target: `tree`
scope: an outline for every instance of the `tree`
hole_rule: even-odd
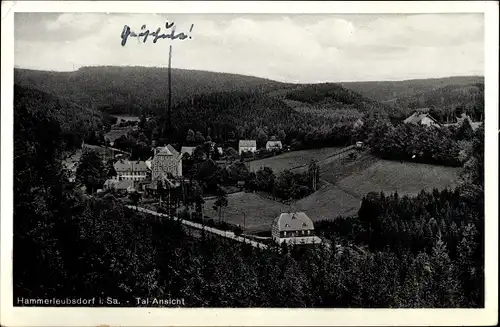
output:
[[[223,190],[219,189],[216,201],[214,203],[213,208],[214,210],[218,211],[219,222],[220,220],[221,222],[222,214],[222,208],[227,207],[228,205],[228,201],[226,193]]]
[[[101,157],[98,152],[92,150],[88,150],[83,153],[81,158],[77,169],[76,174],[77,181],[83,184],[86,188],[88,193],[91,194],[97,189],[102,187],[106,179],[107,171],[104,165]]]
[[[141,194],[139,192],[135,191],[134,191],[129,194],[129,198],[132,203],[136,208],[137,211],[138,209],[138,204],[141,198]]]
[[[229,147],[224,151],[226,156],[232,160],[234,160],[238,158],[239,157],[238,153],[239,152],[234,149],[235,148]]]
[[[112,159],[109,160],[108,160],[106,165],[107,171],[106,175],[107,179],[110,179],[118,175],[114,167],[114,160]]]
[[[470,123],[469,119],[465,118],[462,123],[456,132],[455,137],[456,140],[467,140],[471,139],[474,135],[474,132]]]
[[[205,138],[201,132],[197,131],[195,134],[195,138],[194,139],[196,144],[199,145],[203,145],[201,144],[205,143]]]
[[[234,163],[229,166],[228,165],[227,171],[228,169],[228,176],[232,181],[236,182],[241,181],[245,181],[247,180],[249,176],[249,172],[248,168],[246,164],[242,162],[234,162]]]
[[[195,134],[193,130],[191,129],[189,129],[187,135],[186,139],[186,143],[189,145],[194,145],[195,143]]]
[[[269,192],[271,192],[273,189],[276,177],[274,173],[271,168],[267,167],[266,167],[259,169],[256,173],[255,180],[255,184],[257,189],[262,190]]]

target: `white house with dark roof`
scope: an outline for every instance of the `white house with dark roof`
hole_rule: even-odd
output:
[[[240,140],[239,143],[239,147],[238,152],[240,156],[242,152],[248,152],[248,151],[252,152],[256,152],[257,150],[256,140]]]
[[[282,142],[278,140],[268,140],[266,144],[266,150],[278,150],[282,149]]]
[[[421,125],[432,127],[431,126],[439,128],[441,128],[441,124],[433,117],[429,114],[428,109],[424,108],[425,109],[420,109],[416,110],[413,114],[404,120],[405,125],[406,124],[410,124]]]
[[[192,156],[194,151],[196,147],[194,146],[182,146],[181,150],[181,154],[185,154],[186,153],[190,155],[191,156]]]
[[[114,177],[118,180],[123,180],[140,181],[146,179],[148,175],[149,169],[145,161],[118,160],[118,161],[114,163],[114,168],[117,174],[118,175]]]
[[[302,245],[313,244],[321,244],[321,239],[314,234],[314,225],[311,219],[303,212],[295,212],[293,213],[281,213],[274,221],[272,227],[272,238],[276,243],[281,244],[285,242],[288,244]]]

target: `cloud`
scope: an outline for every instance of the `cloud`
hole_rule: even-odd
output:
[[[36,69],[57,70],[69,70],[88,65],[128,65],[165,66],[168,61],[168,48],[171,43],[174,49],[173,66],[179,68],[211,70],[252,75],[292,82],[309,82],[401,79],[476,74],[483,74],[484,40],[484,22],[481,14],[404,15],[319,15],[316,19],[310,15],[198,15],[65,13],[57,16],[45,16],[39,13],[39,19],[33,19],[34,13],[27,19],[16,19],[15,62],[17,66]],[[152,31],[164,26],[166,20],[176,22],[177,32],[188,32],[191,24],[195,24],[189,40],[160,40],[154,45],[150,40],[144,44],[135,39],[130,39],[125,47],[121,46],[120,35],[125,24],[137,32],[144,23]],[[36,38],[30,33],[31,27],[38,27],[40,36]]]

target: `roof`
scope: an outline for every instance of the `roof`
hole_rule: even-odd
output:
[[[273,224],[278,226],[279,231],[289,231],[310,230],[314,230],[314,225],[310,218],[303,212],[296,212],[294,213],[281,213],[279,217],[275,219]]]
[[[187,154],[192,155],[194,151],[194,149],[197,147],[191,146],[184,146],[181,148],[181,152],[182,154],[187,153]]]
[[[428,113],[426,112],[422,112],[417,110],[410,116],[404,120],[404,123],[410,123],[417,124],[419,123],[426,117],[430,119],[436,123],[436,124],[440,124],[439,122]]]
[[[267,142],[266,145],[267,146],[280,146],[281,148],[282,144],[281,141],[275,141],[271,140]]]
[[[124,160],[120,160],[114,163],[114,167],[117,172],[130,171],[130,172],[135,171],[147,171],[148,167],[145,161],[134,161]]]
[[[169,144],[167,146],[161,147],[157,147],[155,153],[155,155],[175,156],[179,156],[180,155],[178,151]]]
[[[121,181],[109,179],[104,183],[105,188],[106,187],[112,187],[118,190],[125,190],[129,188],[134,188],[134,181],[130,180],[121,180]]]
[[[256,147],[256,140],[240,140],[239,143],[239,147]]]

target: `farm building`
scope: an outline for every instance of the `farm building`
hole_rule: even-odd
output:
[[[104,190],[111,190],[122,191],[131,192],[135,191],[134,181],[132,180],[124,180],[108,179],[104,184]]]
[[[149,169],[145,161],[135,161],[123,160],[119,160],[114,163],[114,168],[117,174],[116,179],[119,180],[125,180],[138,181],[143,180],[147,178],[149,173]]]
[[[152,181],[156,181],[164,176],[170,174],[174,177],[182,177],[182,154],[175,150],[171,145],[168,145],[164,147],[159,147],[155,148],[154,152],[154,156],[151,161]]]
[[[439,128],[441,127],[441,124],[427,112],[424,110],[417,110],[410,116],[404,120],[405,125],[409,123],[412,124],[429,126],[433,126]]]
[[[266,143],[266,150],[278,150],[282,149],[282,145],[281,141],[273,140],[271,140]]]
[[[183,146],[181,149],[181,154],[186,154],[186,153],[190,155],[191,156],[192,156],[194,151],[196,147],[192,146]]]
[[[275,242],[281,244],[285,242],[288,244],[294,244],[298,245],[303,244],[305,245],[310,244],[317,244],[321,243],[321,239],[314,235],[314,225],[311,219],[303,212],[296,212],[294,213],[282,213],[274,220],[272,227],[272,237]]]
[[[256,140],[240,140],[239,143],[239,150],[238,152],[240,156],[242,152],[248,152],[248,151],[252,152],[256,152],[257,149]]]

